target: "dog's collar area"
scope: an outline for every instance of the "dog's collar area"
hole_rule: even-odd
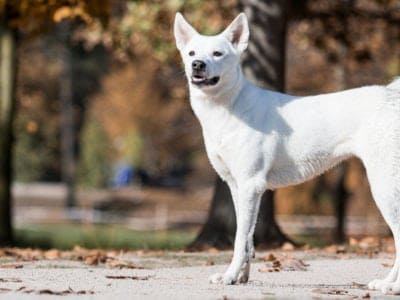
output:
[[[202,76],[196,75],[195,75],[191,77],[191,83],[199,86],[203,86],[205,85],[209,86],[216,85],[219,81],[220,77],[218,76],[213,77],[211,78],[207,78]]]

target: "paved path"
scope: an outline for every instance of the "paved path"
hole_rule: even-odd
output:
[[[125,258],[136,263],[141,263],[146,269],[119,269],[102,266],[88,266],[76,261],[58,260],[44,260],[29,262],[14,262],[23,266],[19,268],[0,268],[0,299],[113,299],[259,299],[346,299],[368,297],[375,299],[382,299],[381,293],[368,290],[361,285],[374,278],[385,276],[393,259],[383,257],[375,258],[343,257],[319,255],[304,255],[301,251],[290,256],[302,259],[308,265],[305,271],[294,271],[260,272],[259,269],[266,268],[266,262],[262,262],[260,258],[270,252],[259,254],[257,262],[253,264],[249,283],[244,285],[225,286],[208,284],[208,278],[212,273],[225,271],[231,252],[221,252],[216,254],[208,253],[187,254],[181,253],[170,253],[166,256],[160,255],[147,256],[142,259],[132,255]],[[388,299],[399,299],[394,296],[384,296]],[[58,292],[64,296],[54,296]]]

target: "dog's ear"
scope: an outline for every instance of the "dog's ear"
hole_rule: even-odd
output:
[[[247,47],[248,46],[249,34],[249,28],[247,18],[245,14],[241,12],[223,32],[222,34],[226,37],[239,52],[243,52]]]
[[[182,50],[188,42],[192,39],[194,35],[198,34],[196,30],[186,21],[181,13],[177,12],[175,17],[174,28],[174,34],[176,42],[177,48],[180,50]]]

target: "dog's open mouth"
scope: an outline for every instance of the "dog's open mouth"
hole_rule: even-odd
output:
[[[201,86],[204,85],[210,86],[215,85],[217,84],[220,78],[221,77],[217,76],[210,78],[206,78],[205,76],[199,75],[193,75],[191,78],[191,83],[197,85]]]

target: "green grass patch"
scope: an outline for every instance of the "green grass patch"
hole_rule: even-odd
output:
[[[330,236],[314,235],[294,235],[289,237],[293,239],[293,241],[294,241],[300,244],[307,244],[312,247],[318,247],[318,248],[327,246],[333,243],[334,243],[333,238]]]
[[[128,249],[132,250],[136,249],[155,250],[174,250],[181,249],[188,245],[195,237],[195,232],[181,230],[148,232],[131,230],[122,227],[106,225],[91,225],[69,224],[53,224],[49,225],[26,225],[19,228],[15,229],[15,245],[21,247],[35,247],[45,249],[55,248],[62,249],[70,249],[76,245],[88,248],[119,249]]]

